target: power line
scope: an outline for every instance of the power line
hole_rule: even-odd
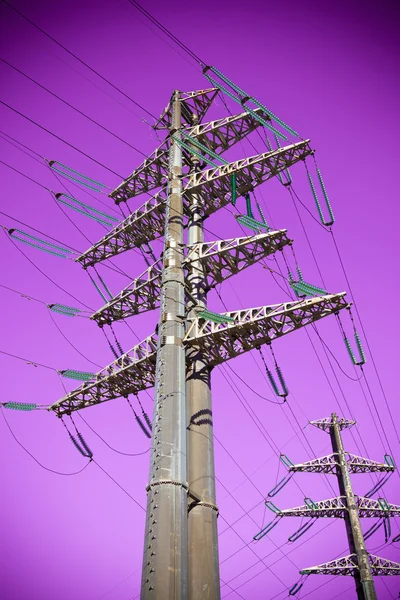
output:
[[[94,429],[82,416],[78,411],[78,415],[81,419],[92,432],[110,449],[118,454],[126,456],[134,457],[139,456],[146,454],[150,451],[150,447],[146,450],[142,452],[136,453],[131,453],[123,452],[114,448],[96,431]]]
[[[48,369],[57,372],[57,369],[53,367],[48,366],[38,362],[30,360],[31,359],[24,358],[2,350],[0,350],[0,353],[28,363]]]
[[[206,66],[206,64],[186,45],[180,40],[169,30],[163,25],[153,16],[145,9],[135,0],[127,0],[145,16],[175,43],[201,66]]]
[[[340,254],[338,246],[332,230],[331,231],[332,240],[336,250],[345,278],[347,284],[350,292],[352,296],[355,308],[361,327],[364,337],[373,365],[384,399],[397,439],[400,445],[400,439],[388,401],[376,364],[361,318],[354,296],[341,255]]]
[[[67,473],[60,472],[47,467],[40,462],[18,439],[15,435],[4,413],[4,410],[1,404],[0,406],[1,412],[6,425],[15,441],[39,466],[45,470],[58,475],[66,476],[70,476],[77,475],[85,470],[90,464],[91,460],[88,461],[83,468],[75,472]]]
[[[18,291],[5,285],[0,283],[0,287],[1,287],[17,294],[20,296],[25,298],[29,300],[33,300],[47,306],[47,303],[32,296]]]
[[[102,366],[96,363],[91,360],[76,347],[67,337],[60,328],[56,321],[51,313],[50,309],[49,308],[48,313],[54,325],[62,336],[73,349],[82,357],[87,361],[101,370]]]
[[[123,91],[102,75],[96,70],[81,59],[74,53],[68,49],[49,34],[41,28],[25,15],[13,6],[6,0],[2,0],[6,5],[28,22],[34,27],[51,40],[88,69],[94,73],[109,85],[116,90],[151,117],[156,120],[156,117],[140,104]]]
[[[51,192],[51,190],[46,186],[42,184],[36,180],[25,174],[14,167],[5,162],[1,160],[0,159],[0,163],[6,166],[12,170],[16,172],[27,179],[33,182],[37,185],[49,192]]]
[[[144,511],[146,510],[129,492],[110,475],[93,457],[90,461],[97,465],[97,467],[107,475],[111,481],[112,481],[139,507]]]
[[[61,286],[43,271],[26,255],[22,249],[18,247],[9,235],[3,230],[6,237],[14,246],[34,267],[36,269],[47,279],[54,285],[69,296],[75,300],[80,304],[86,308],[88,308],[92,312],[94,312],[92,308],[80,300],[74,295]]]
[[[8,134],[1,130],[0,131],[1,137],[8,143],[16,148],[37,162],[44,166],[51,171],[52,175],[61,183],[55,172],[54,170],[50,168],[45,158],[34,150]],[[109,210],[117,214],[119,213],[114,209],[113,205],[107,204],[97,197],[90,193],[87,189],[83,187],[83,188],[73,181],[69,182],[76,187],[82,192],[82,191],[87,194],[97,202],[98,202],[104,206]],[[21,146],[29,151],[27,152],[18,146]],[[21,175],[25,176],[25,174],[18,171]],[[66,184],[62,184],[67,191],[68,191],[65,185]],[[35,156],[31,156],[30,151]],[[17,143],[12,143],[10,140]],[[9,167],[15,169],[13,167]]]
[[[0,60],[14,70],[19,73],[45,91],[62,102],[67,106],[73,110],[117,139],[123,143],[143,156],[146,157],[146,154],[125,140],[91,117],[79,109],[74,106],[58,95],[50,90],[33,78],[29,76],[21,70],[16,67],[4,59],[0,57]]]
[[[92,161],[105,169],[123,180],[123,176],[119,174],[91,156],[65,140],[45,127],[35,121],[26,115],[14,108],[5,102],[0,99],[0,103],[5,106],[9,109],[33,124],[44,131],[50,135],[73,149]]]

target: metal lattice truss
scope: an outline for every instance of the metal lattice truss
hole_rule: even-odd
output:
[[[325,431],[329,432],[333,424],[330,417],[329,417],[318,420],[310,421],[310,424],[315,426]],[[338,418],[337,421],[339,426],[341,430],[347,428],[349,428],[356,424],[356,421],[354,420],[351,421],[344,418]]]
[[[345,308],[348,306],[343,293],[300,301],[226,313],[234,322],[227,324],[217,324],[200,317],[193,320],[183,341],[186,346],[194,344],[203,346],[209,354],[210,366],[214,366],[311,323]],[[156,336],[151,336],[96,374],[93,380],[83,384],[49,407],[60,416],[93,405],[143,390],[154,385],[157,342]]]
[[[156,336],[150,336],[115,361],[97,373],[92,381],[83,384],[49,407],[53,411],[59,416],[84,408],[123,396],[127,396],[154,386],[155,380],[155,371],[157,340]]]
[[[139,247],[148,242],[156,239],[163,235],[165,226],[166,189],[164,189],[148,200],[90,248],[76,259],[85,268],[92,266],[99,262],[127,251],[135,247]]]
[[[227,150],[240,141],[244,139],[257,128],[261,126],[260,122],[247,112],[202,124],[198,124],[190,128],[186,131],[190,137],[195,138],[202,144],[215,153],[219,154]],[[253,111],[265,120],[270,120],[270,117],[260,109]]]
[[[204,217],[208,217],[231,202],[231,176],[235,171],[237,178],[237,191],[238,195],[242,194],[273,177],[278,173],[305,158],[313,152],[309,146],[309,141],[305,140],[273,151],[230,163],[221,167],[204,171],[198,174],[193,181],[188,182],[184,190],[184,209],[186,216],[189,216],[189,204],[188,200],[193,192],[202,194]],[[138,247],[159,237],[164,234],[165,222],[166,190],[162,189],[155,197],[151,198],[104,237],[76,259],[85,267],[91,266],[101,261],[124,252],[134,247]]]
[[[184,341],[187,345],[196,344],[208,357],[210,366],[215,366],[263,344],[268,343],[275,339],[327,316],[348,307],[344,293],[323,296],[305,300],[230,312],[222,314],[234,320],[233,322],[223,323],[217,323],[209,321],[202,317],[191,319]]]
[[[124,289],[115,297],[90,317],[94,320],[101,326],[141,313],[152,310],[159,306],[163,263],[161,258],[158,261],[146,269],[143,273]]]
[[[358,564],[356,554],[352,554],[347,556],[337,559],[315,566],[301,570],[300,573],[306,575],[316,574],[329,575],[348,575],[353,576],[354,572],[358,570]],[[371,574],[375,576],[400,575],[400,564],[368,553],[368,558],[371,568]]]
[[[337,454],[333,453],[310,461],[290,466],[288,470],[292,472],[306,472],[332,474],[336,474],[336,469],[339,465]],[[356,474],[360,473],[377,472],[390,472],[395,470],[395,467],[387,464],[381,463],[362,457],[357,456],[350,453],[346,453],[347,464],[350,473]]]
[[[284,509],[276,513],[280,517],[289,516],[318,518],[343,518],[347,510],[345,495],[329,499],[304,505],[290,509]],[[382,508],[383,505],[377,500],[370,498],[355,496],[355,501],[358,508],[359,516],[362,518],[400,517],[400,506],[391,504],[385,504],[385,508]]]
[[[204,214],[208,216],[231,201],[231,175],[236,172],[237,196],[242,195],[286,169],[300,160],[303,160],[313,152],[309,145],[310,139],[272,151],[245,158],[222,166],[193,173],[189,181],[183,188],[184,195],[188,198],[193,194],[200,193],[204,194],[207,199]]]
[[[220,283],[269,255],[281,250],[292,242],[287,236],[286,230],[279,230],[263,234],[202,243],[187,246],[187,253],[183,265],[186,270],[190,270],[193,262],[201,264],[205,285],[205,291],[208,291]],[[154,309],[159,305],[162,270],[162,259],[160,259],[125,288],[114,298],[91,316],[100,325],[106,324]]]
[[[166,184],[167,180],[170,140],[169,137],[109,195],[117,204]],[[225,151],[254,131],[257,127],[261,126],[260,122],[250,114],[245,112],[238,115],[228,117],[192,127],[186,130],[187,134],[196,139],[213,152],[220,153]],[[191,153],[183,147],[182,152],[184,166],[191,167]],[[262,113],[261,108],[253,112],[259,113],[264,118],[270,118]]]
[[[190,92],[181,92],[180,96],[182,119],[183,122],[190,125],[192,124],[192,118],[193,114],[197,115],[199,121],[201,121],[210,107],[218,92],[218,88],[208,88],[208,89]],[[155,126],[152,127],[157,130],[164,129],[169,129],[171,125],[172,111],[172,97],[170,101],[167,105]]]

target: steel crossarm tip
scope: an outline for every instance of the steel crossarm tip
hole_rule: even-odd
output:
[[[96,374],[93,380],[83,384],[50,406],[47,410],[55,412],[59,416],[67,415],[77,410],[105,402],[123,396],[136,393],[154,386],[155,378],[155,368],[157,344],[157,337],[150,336]]]
[[[329,295],[299,301],[222,313],[229,318],[229,323],[215,323],[202,317],[197,317],[190,319],[184,341],[186,345],[195,344],[209,355],[210,365],[214,366],[274,340],[313,322],[342,310],[349,306],[345,298],[345,292]]]

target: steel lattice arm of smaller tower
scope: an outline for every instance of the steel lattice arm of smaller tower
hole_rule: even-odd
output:
[[[183,342],[185,346],[195,345],[208,354],[210,367],[213,367],[282,336],[348,307],[343,293],[298,301],[229,312],[221,314],[229,321],[224,323],[214,323],[200,316],[192,319]],[[93,380],[83,384],[48,408],[60,416],[90,406],[146,389],[154,385],[157,342],[156,336],[151,336],[96,374]]]
[[[204,200],[204,218],[208,217],[221,208],[228,206],[231,202],[231,174],[236,173],[238,195],[244,194],[313,153],[309,145],[309,139],[273,151],[232,162],[222,166],[201,171],[189,180],[185,185],[183,191],[184,210],[187,218],[190,214],[189,207],[192,194],[201,193]],[[118,225],[98,242],[77,258],[77,262],[81,263],[83,267],[91,266],[101,261],[152,241],[163,235],[165,223],[166,191],[164,189],[147,201]]]
[[[347,556],[337,559],[315,566],[304,569],[299,572],[303,575],[319,574],[322,575],[349,575],[354,577],[358,571],[357,555],[352,554]],[[367,556],[370,567],[371,573],[374,576],[400,575],[400,564],[387,559],[386,559],[367,553]]]
[[[334,453],[302,463],[294,465],[292,465],[288,468],[289,472],[306,472],[330,474],[336,474],[336,469],[339,464],[338,459],[338,455]],[[354,474],[362,473],[385,472],[393,472],[396,468],[392,465],[377,462],[370,459],[358,456],[347,452],[346,456],[349,473]]]
[[[351,427],[356,423],[339,417],[333,413],[331,417],[311,422],[311,424],[330,434],[333,452],[329,455],[296,465],[292,464],[288,466],[289,472],[309,472],[331,474],[336,474],[341,495],[337,497],[317,502],[305,498],[306,505],[280,511],[275,505],[274,510],[277,517],[290,516],[306,517],[310,519],[323,518],[344,518],[346,525],[346,530],[351,554],[342,558],[301,570],[301,575],[321,574],[342,575],[352,575],[355,580],[358,600],[377,600],[373,577],[375,575],[400,575],[400,564],[371,555],[366,550],[364,538],[360,523],[360,518],[381,518],[400,517],[400,506],[387,503],[385,499],[356,496],[353,491],[349,474],[354,473],[383,472],[389,473],[395,470],[394,462],[383,464],[345,452],[341,436],[341,430]],[[306,524],[301,527],[306,531]]]
[[[344,518],[347,508],[346,499],[345,495],[317,502],[311,502],[301,506],[290,509],[281,510],[275,514],[279,517],[290,516],[297,517],[320,518],[320,517],[329,518]],[[355,503],[357,507],[360,518],[365,518],[400,517],[400,506],[391,504],[383,504],[382,499],[374,500],[376,499],[355,496]]]
[[[187,273],[192,267],[193,262],[200,262],[202,269],[202,278],[203,292],[207,292],[214,287],[260,260],[281,250],[293,242],[287,236],[286,230],[279,230],[263,234],[200,243],[187,246],[187,253],[183,265]],[[104,306],[91,316],[100,326],[154,309],[159,306],[162,271],[162,257],[157,262],[150,266],[137,278]]]

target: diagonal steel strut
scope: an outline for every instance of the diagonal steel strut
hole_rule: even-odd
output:
[[[198,125],[185,129],[185,133],[199,142],[214,153],[224,152],[240,141],[244,139],[257,128],[261,126],[260,122],[253,116],[246,112],[240,114]],[[110,195],[118,204],[140,194],[148,192],[167,183],[168,164],[170,137],[167,137],[158,148],[135,169]],[[183,167],[190,167],[191,161],[191,154],[187,149],[182,149]],[[259,113],[265,120],[270,118],[259,109],[253,112]]]
[[[191,178],[184,188],[184,211],[187,218],[190,214],[189,207],[189,197],[198,191],[200,187],[204,198],[204,218],[208,217],[231,202],[231,174],[236,172],[238,196],[243,194],[259,185],[313,153],[309,145],[309,139],[273,151],[248,158],[232,162],[222,167],[206,170]],[[159,237],[164,234],[166,193],[162,189],[157,195],[146,202],[104,237],[76,259],[84,267],[88,267],[108,258],[114,256],[134,247],[138,247]]]
[[[313,322],[346,308],[348,304],[344,298],[346,294],[342,293],[299,301],[225,313],[234,320],[230,324],[217,324],[198,317],[193,319],[182,343],[188,347],[194,344],[208,353],[210,368]],[[155,359],[158,340],[155,336],[151,336],[95,375],[94,380],[84,384],[48,408],[60,416],[84,408],[148,388],[154,386],[155,376]]]
[[[312,574],[353,576],[359,570],[356,553],[340,558],[315,566],[300,570],[301,574],[309,575]],[[390,560],[386,559],[367,553],[368,561],[370,565],[371,574],[374,576],[400,575],[400,564]]]
[[[203,292],[207,292],[218,284],[248,267],[267,256],[281,250],[292,242],[286,235],[286,229],[267,233],[244,237],[200,243],[187,246],[187,255],[184,260],[183,265],[186,271],[190,270],[196,261],[200,262],[202,270],[202,280]],[[162,276],[162,258],[148,268],[139,277],[135,279],[114,298],[93,314],[92,318],[100,325],[107,324],[144,312],[155,309],[159,304],[161,280]]]
[[[318,518],[322,517],[329,518],[344,518],[347,509],[346,496],[340,496],[338,497],[312,503],[289,509],[285,509],[277,512],[277,516],[290,516],[299,517]],[[374,499],[355,496],[355,502],[358,509],[359,517],[364,518],[400,517],[400,506],[387,503],[383,509],[383,504]]]

